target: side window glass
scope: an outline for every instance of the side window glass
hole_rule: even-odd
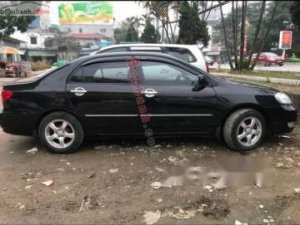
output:
[[[110,62],[108,63],[102,63],[101,65],[103,76],[103,82],[108,83],[129,83],[128,75],[129,69],[126,63],[124,62]]]
[[[144,80],[145,84],[155,85],[195,85],[197,81],[197,76],[185,70],[171,64],[154,61],[142,61],[142,69],[144,77]]]
[[[70,80],[72,82],[83,82],[83,78],[82,67],[79,68],[72,73]]]
[[[100,63],[96,63],[94,64],[90,64],[83,67],[84,82],[90,83],[97,82],[101,82],[103,75],[102,77],[101,65]]]
[[[81,67],[72,73],[70,80],[72,82],[98,83],[129,83],[129,79],[128,75],[129,69],[127,65],[124,60],[124,62],[111,62],[97,63],[91,64]]]
[[[164,53],[167,54],[171,55],[187,62],[191,63],[196,61],[195,57],[194,56],[188,49],[180,48],[165,48],[165,49]]]

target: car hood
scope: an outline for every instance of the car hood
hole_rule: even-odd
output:
[[[251,84],[246,82],[242,82],[232,81],[226,79],[222,79],[222,83],[223,82],[235,89],[239,89],[244,92],[245,91],[249,91],[253,92],[253,91],[258,93],[261,94],[273,95],[278,92],[280,92],[279,90],[269,87],[268,87],[261,85]]]

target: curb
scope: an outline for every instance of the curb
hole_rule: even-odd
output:
[[[269,77],[271,78],[266,77],[254,76],[250,76],[234,74],[222,73],[211,73],[218,76],[230,77],[237,78],[241,78],[247,80],[257,81],[273,83],[280,84],[284,84],[296,86],[300,86],[300,80],[296,79],[289,79],[279,78],[275,78]]]

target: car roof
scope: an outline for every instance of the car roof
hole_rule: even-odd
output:
[[[98,54],[90,55],[81,57],[71,62],[72,63],[79,63],[95,59],[119,57],[134,56],[155,57],[167,59],[179,62],[190,67],[194,67],[189,63],[183,60],[168,54],[154,52],[144,51],[146,52],[140,51],[134,51],[132,52],[115,52]]]
[[[134,43],[130,44],[116,44],[104,47],[92,53],[95,54],[96,54],[101,52],[105,50],[117,48],[128,47],[162,47],[179,48],[188,48],[199,47],[195,44],[191,45],[187,44],[167,44],[149,43]]]
[[[171,44],[149,43],[134,43],[130,44],[117,44],[104,47],[100,50],[105,49],[120,47],[144,47],[142,46],[149,47],[185,47],[198,46],[194,44],[193,45],[185,44]]]

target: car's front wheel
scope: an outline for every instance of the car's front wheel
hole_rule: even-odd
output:
[[[244,151],[251,150],[261,145],[262,142],[266,133],[266,126],[264,118],[261,113],[256,110],[252,109],[242,109],[234,112],[229,116],[224,125],[223,133],[225,142],[231,149],[240,151]]]
[[[84,138],[84,134],[83,129],[80,123],[73,115],[63,112],[55,112],[50,114],[43,118],[39,126],[38,134],[40,142],[45,146],[47,150],[53,153],[71,153],[77,151],[81,144]]]

